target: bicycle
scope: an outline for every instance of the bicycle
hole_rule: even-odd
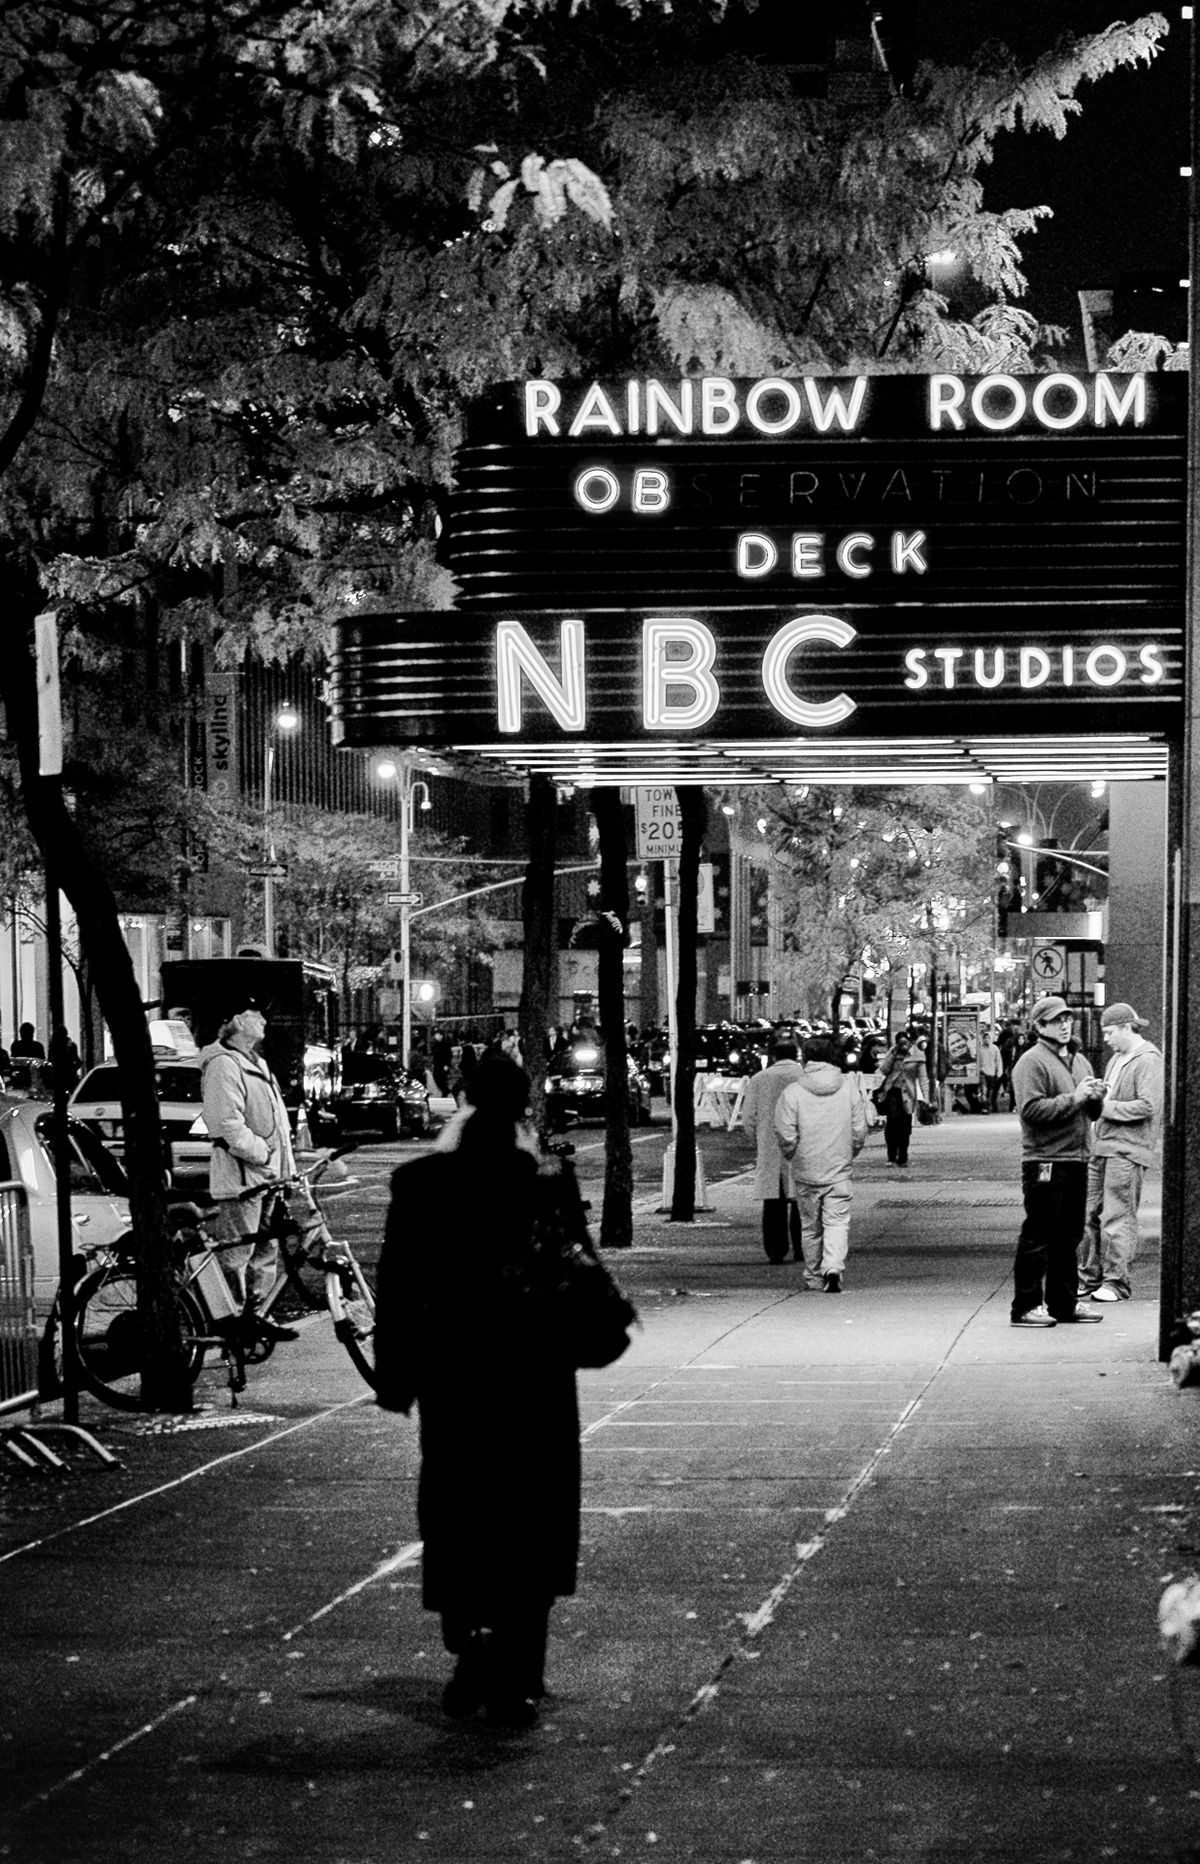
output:
[[[277,1279],[251,1314],[241,1310],[220,1262],[221,1252],[235,1244],[216,1240],[204,1230],[205,1212],[191,1202],[173,1207],[173,1246],[181,1263],[175,1294],[188,1377],[194,1385],[210,1350],[219,1352],[226,1366],[232,1404],[246,1386],[245,1366],[266,1360],[277,1342],[260,1328],[287,1290],[308,1310],[328,1309],[337,1335],[363,1379],[374,1388],[374,1273],[357,1261],[347,1242],[334,1240],[314,1188],[338,1153],[330,1148],[296,1177],[254,1187],[243,1198],[274,1197],[269,1231],[279,1242]],[[141,1409],[142,1331],[137,1309],[136,1265],[130,1236],[86,1253],[75,1290],[74,1352],[83,1386],[106,1404],[125,1411]],[[62,1330],[57,1296],[43,1336],[41,1362],[43,1397],[61,1388]]]

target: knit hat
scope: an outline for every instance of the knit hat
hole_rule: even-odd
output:
[[[1035,1026],[1058,1017],[1069,1012],[1069,1005],[1059,996],[1048,996],[1037,1001],[1033,1007],[1032,1020]]]
[[[464,1094],[468,1103],[486,1117],[502,1121],[521,1121],[529,1108],[530,1081],[525,1071],[508,1056],[498,1053],[487,1053],[464,1085]]]
[[[1141,1018],[1128,1003],[1118,1002],[1105,1008],[1101,1016],[1101,1028],[1107,1028],[1119,1025],[1127,1025],[1137,1028],[1145,1028],[1149,1026],[1148,1020]]]

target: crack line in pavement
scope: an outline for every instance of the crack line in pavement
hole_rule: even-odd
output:
[[[374,1392],[368,1392],[286,1427],[263,1438],[218,1457],[168,1482],[126,1498],[110,1507],[0,1554],[0,1564],[48,1545],[60,1538],[109,1518],[138,1504],[169,1492],[247,1455],[266,1448],[299,1431],[320,1423],[346,1409],[374,1400]]]
[[[753,1613],[739,1614],[745,1628],[742,1637],[725,1653],[708,1680],[699,1687],[682,1713],[655,1741],[604,1816],[573,1837],[573,1843],[580,1848],[591,1845],[608,1835],[609,1826],[625,1812],[657,1764],[676,1751],[678,1736],[717,1700],[723,1680],[736,1663],[750,1655],[750,1648],[772,1624],[785,1597],[800,1576],[827,1544],[827,1534],[818,1534],[794,1547],[795,1561]],[[907,1402],[881,1442],[846,1487],[839,1501],[824,1513],[825,1527],[830,1528],[845,1520],[898,1437],[919,1410],[937,1379],[942,1375],[970,1326],[1008,1280],[1008,1272],[965,1319],[917,1394]],[[729,1330],[730,1335],[759,1316],[754,1315]],[[791,1294],[780,1299],[798,1298]]]
[[[91,1772],[154,1731],[170,1718],[195,1704],[199,1698],[194,1694],[190,1694],[171,1705],[157,1716],[123,1738],[82,1766],[75,1769],[34,1796],[17,1809],[17,1816],[22,1816],[48,1801],[65,1788],[82,1780]]]
[[[416,1565],[422,1556],[423,1542],[419,1540],[408,1544],[383,1562],[370,1573],[341,1592],[302,1621],[282,1635],[281,1642],[287,1642],[372,1584],[394,1572]]]

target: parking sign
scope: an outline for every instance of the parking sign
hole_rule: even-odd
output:
[[[637,838],[636,855],[640,860],[678,858],[680,850],[681,828],[680,809],[677,791],[673,786],[638,786],[634,791]]]

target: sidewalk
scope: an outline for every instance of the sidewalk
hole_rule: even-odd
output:
[[[717,1184],[695,1227],[639,1216],[636,1247],[613,1263],[644,1315],[634,1346],[616,1366],[581,1378],[585,1458],[584,1544],[578,1596],[556,1608],[549,1667],[555,1695],[538,1730],[514,1738],[444,1722],[437,1703],[447,1663],[420,1604],[414,1517],[415,1427],[376,1412],[322,1326],[253,1372],[244,1415],[218,1407],[187,1432],[99,1421],[129,1465],[118,1475],[78,1475],[70,1495],[29,1483],[2,1496],[0,1556],[9,1661],[0,1680],[0,1750],[6,1757],[0,1856],[27,1864],[283,1858],[294,1864],[531,1859],[907,1861],[1200,1860],[1200,1673],[1174,1671],[1160,1649],[1154,1615],[1163,1584],[1200,1563],[1198,1392],[1175,1392],[1157,1358],[1157,1250],[1146,1247],[1133,1300],[1088,1328],[1023,1333],[1008,1326],[1009,1270],[1019,1213],[1014,1122],[958,1119],[916,1134],[909,1173],[887,1168],[876,1138],[861,1163],[845,1295],[801,1293],[794,1268],[767,1265],[746,1177]]]

